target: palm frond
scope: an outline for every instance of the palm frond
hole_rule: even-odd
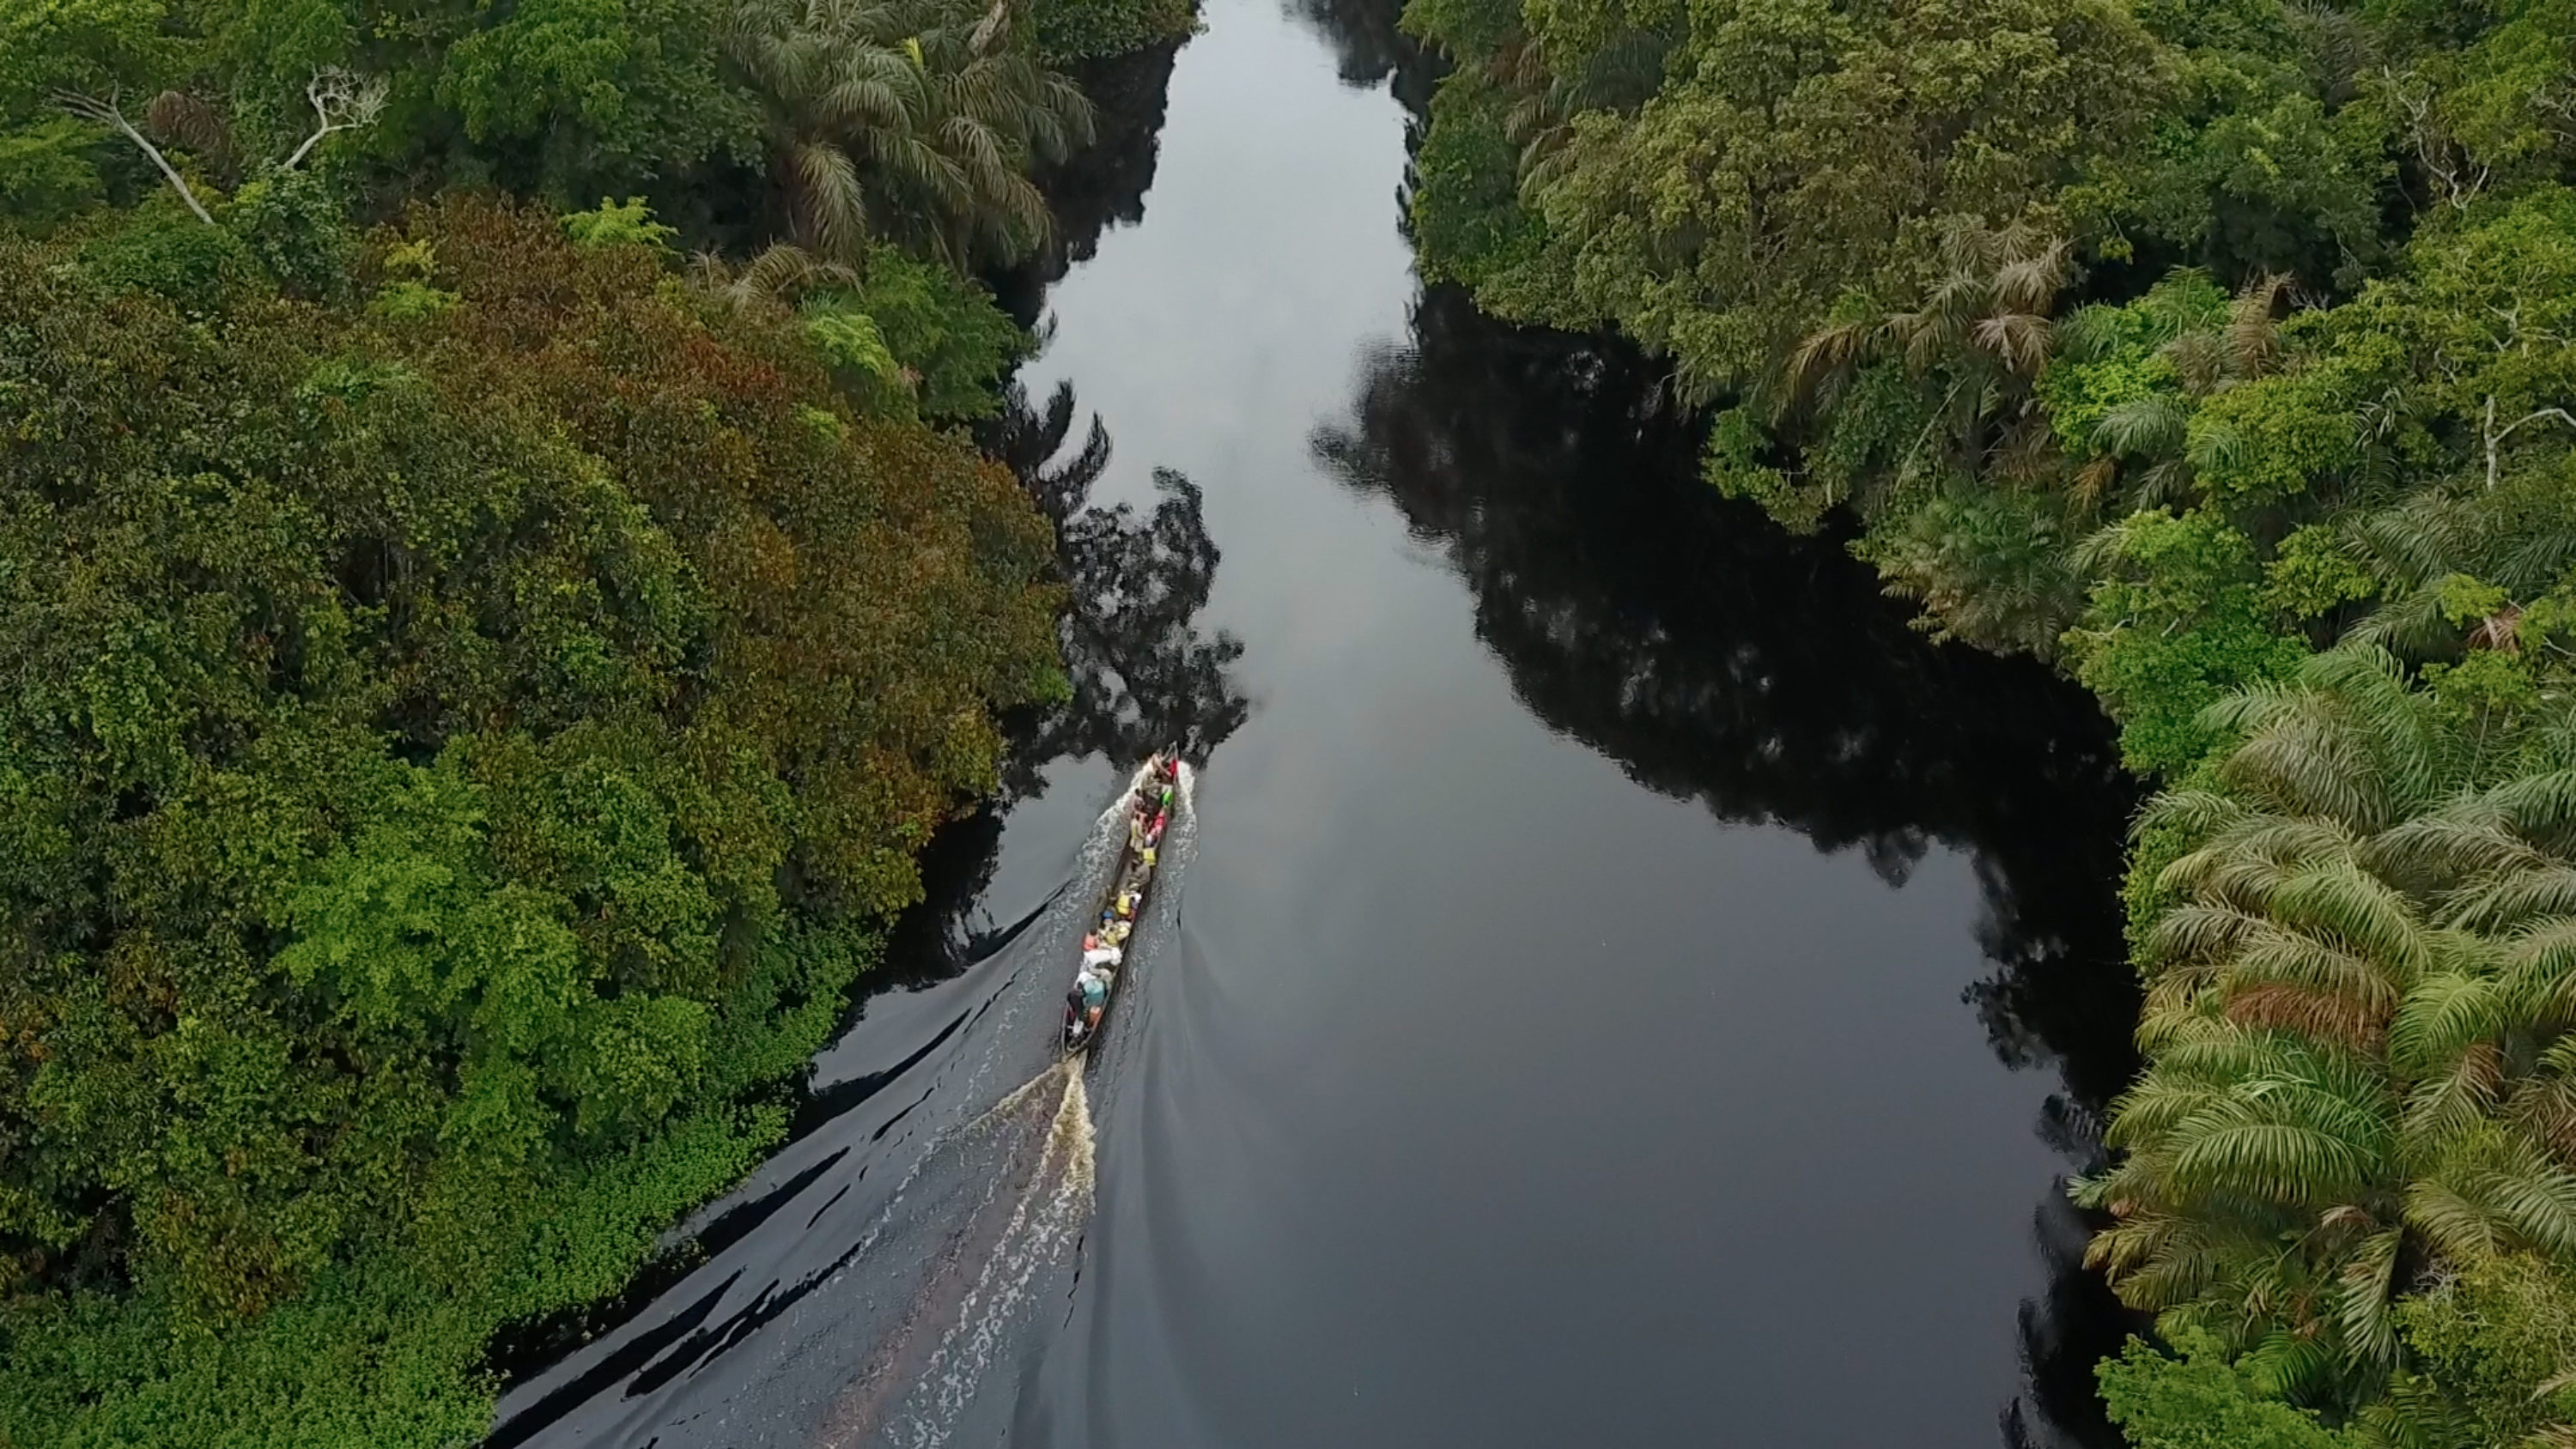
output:
[[[2370,839],[2366,854],[2374,869],[2385,875],[2403,875],[2429,891],[2468,878],[2540,867],[2552,863],[2550,858],[2500,826],[2493,810],[2470,804],[2407,819]]]
[[[2110,406],[2096,423],[2090,440],[2096,448],[2115,457],[2132,458],[2170,457],[2180,454],[2185,444],[2190,413],[2188,407],[2178,398],[2158,392]]]
[[[833,260],[842,261],[858,257],[869,228],[870,212],[865,187],[850,155],[834,144],[810,142],[796,145],[784,159],[795,195],[794,208],[816,251]]]
[[[2052,308],[2058,293],[2068,278],[2072,257],[2070,242],[2058,236],[2005,262],[1995,270],[1993,286],[1996,304],[2008,311],[2044,317]]]
[[[1783,406],[1824,399],[1830,387],[1868,356],[1879,328],[1874,323],[1854,321],[1823,327],[1803,337],[1781,368]]]
[[[2260,378],[2272,370],[2277,358],[2277,328],[2274,313],[2293,279],[2286,273],[2269,273],[2251,280],[2241,289],[2232,303],[2227,338],[2228,362],[2234,376],[2247,379]]]
[[[2376,1050],[2384,1028],[2384,1018],[2365,1002],[2349,994],[2288,983],[2257,981],[2233,985],[2224,996],[2224,1010],[2228,1019],[2246,1027],[2293,1032],[2311,1039],[2336,1043],[2358,1051]]]
[[[2451,1061],[2432,1071],[2409,1093],[2404,1122],[2409,1151],[2420,1156],[2482,1129],[2498,1107],[2502,1073],[2502,1054],[2492,1041],[2471,1041]]]
[[[2557,769],[2525,774],[2489,789],[2482,798],[2508,826],[2533,841],[2564,841],[2576,832],[2576,769]]]
[[[2460,1142],[2409,1189],[2409,1221],[2416,1219],[2418,1190],[2432,1215],[2424,1230],[2455,1262],[2472,1263],[2519,1243],[2559,1257],[2576,1251],[2576,1176],[2551,1161],[2530,1140],[2500,1124],[2489,1124],[2481,1133]]]
[[[177,90],[164,90],[151,101],[144,112],[145,128],[164,142],[191,150],[208,169],[225,175],[234,171],[239,161],[231,125],[214,106],[194,94]]]
[[[2554,917],[2576,914],[2576,868],[2555,863],[2544,867],[2506,872],[2480,879],[2447,894],[2444,913],[2450,922],[2474,931],[2503,932],[2545,922]]]
[[[2159,347],[2159,354],[2171,364],[2187,391],[2196,396],[2206,396],[2218,390],[2230,379],[2230,361],[2223,339],[2216,332],[2196,330],[2180,333]]]
[[[2127,323],[2125,309],[2098,303],[2081,307],[2057,322],[2058,352],[2075,363],[2092,363],[2101,361],[2124,343]]]
[[[2173,1176],[2178,1185],[2195,1195],[2238,1194],[2285,1205],[2302,1205],[2340,1200],[2363,1190],[2383,1165],[2364,1143],[2309,1122],[2241,1110],[2205,1114],[2179,1128]]]
[[[738,305],[758,301],[791,304],[804,292],[828,288],[856,288],[861,280],[856,270],[844,264],[827,261],[803,248],[787,243],[773,243],[745,263],[738,273],[721,277],[721,291]],[[707,275],[702,263],[701,275]]]
[[[2390,1228],[2371,1235],[2345,1265],[2335,1320],[2345,1341],[2367,1361],[2384,1371],[2397,1363],[2399,1348],[2391,1307],[2396,1294],[2396,1271],[2404,1239],[2403,1229]]]
[[[2053,335],[2049,319],[2039,314],[2015,311],[1990,315],[1977,320],[1970,331],[1971,343],[1998,359],[2012,373],[2026,377],[2036,375],[2049,358]]]
[[[2554,1030],[2576,1026],[2576,916],[2558,915],[2535,921],[2514,934],[2506,943],[2503,960],[2504,974],[2501,989],[2519,1020]]]

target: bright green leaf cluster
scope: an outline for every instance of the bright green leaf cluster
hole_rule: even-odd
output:
[[[545,213],[451,201],[369,242],[352,278],[369,305],[248,285],[186,289],[198,265],[243,266],[230,231],[189,221],[131,227],[83,248],[1,243],[0,336],[47,336],[48,347],[0,350],[0,492],[0,659],[22,686],[0,703],[0,908],[25,952],[0,992],[0,1441],[439,1444],[479,1430],[481,1344],[497,1325],[605,1291],[642,1256],[656,1227],[739,1172],[780,1123],[736,1106],[820,1045],[884,918],[918,894],[911,854],[961,797],[993,785],[997,710],[1020,704],[1055,659],[1050,531],[1008,474],[917,422],[852,414],[793,323],[678,284],[648,247],[578,245]]]
[[[2304,641],[2271,629],[2260,595],[2260,578],[2248,540],[2207,512],[2161,513],[2139,514],[2123,524],[2105,548],[2105,574],[2095,585],[2084,618],[2066,640],[2080,680],[2099,694],[2122,725],[2122,754],[2133,770],[2176,773],[2197,762],[2216,739],[2201,717],[2204,709],[2228,691],[2282,676],[2308,652]]]
[[[2312,1414],[2265,1397],[2206,1336],[2185,1336],[2181,1358],[2169,1357],[2133,1338],[2122,1355],[2099,1365],[2101,1391],[2113,1422],[2120,1425],[2133,1449],[2360,1449],[2354,1437],[2327,1429]]]

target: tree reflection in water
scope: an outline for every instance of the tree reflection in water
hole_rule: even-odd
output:
[[[925,898],[899,920],[871,988],[911,985],[954,975],[986,952],[998,930],[981,913],[1000,855],[1005,818],[1012,807],[1043,792],[1049,768],[1064,760],[1100,756],[1121,768],[1170,743],[1200,763],[1247,719],[1250,708],[1231,671],[1244,646],[1230,633],[1201,634],[1195,620],[1207,601],[1221,554],[1205,529],[1199,488],[1176,471],[1155,470],[1159,501],[1149,514],[1128,505],[1093,506],[1089,497],[1111,458],[1110,435],[1094,414],[1079,446],[1067,452],[1078,410],[1070,383],[1061,383],[1039,409],[1015,380],[1006,391],[1004,412],[975,429],[982,450],[1011,471],[1057,530],[1057,572],[1068,594],[1057,624],[1071,695],[1061,706],[1015,712],[1003,721],[1009,740],[998,794],[941,829],[919,860]]]
[[[1169,83],[1182,41],[1176,40],[1125,55],[1077,64],[1072,72],[1094,104],[1095,142],[1061,162],[1040,167],[1034,179],[1048,201],[1053,227],[1040,251],[1008,272],[987,278],[1003,308],[1024,326],[1035,326],[1043,309],[1045,290],[1066,276],[1074,264],[1091,259],[1108,230],[1140,223],[1159,159],[1160,137],[1167,113]]]
[[[1442,550],[1473,591],[1478,635],[1506,664],[1521,700],[1546,723],[1603,751],[1648,789],[1701,802],[1722,820],[1785,824],[1826,850],[1858,849],[1883,879],[1900,884],[1934,843],[1967,853],[1985,892],[1982,944],[1996,969],[1965,992],[2001,1057],[2014,1068],[2053,1064],[2064,1080],[2040,1129],[2079,1169],[2099,1154],[2099,1112],[2130,1077],[2137,987],[2124,961],[2115,896],[2124,821],[2136,798],[2091,700],[2037,666],[1930,643],[1835,541],[1794,539],[1696,480],[1697,432],[1663,408],[1663,375],[1629,348],[1494,324],[1453,291],[1436,289],[1416,303],[1410,345],[1368,365],[1352,424],[1319,430],[1314,449],[1351,486],[1392,498],[1419,539]],[[2081,1267],[2084,1225],[2052,1190],[2036,1216],[2051,1285],[2020,1315],[2028,1391],[2001,1412],[2008,1444],[2117,1444],[2092,1392],[2091,1366],[2129,1327],[2098,1278]]]
[[[1338,79],[1355,88],[1373,88],[1392,79],[1395,97],[1419,126],[1437,82],[1446,69],[1444,60],[1397,26],[1402,7],[1383,0],[1283,0],[1287,15],[1311,28],[1334,48]],[[1409,143],[1418,143],[1418,136],[1408,137]]]
[[[1006,801],[1033,792],[1037,770],[1052,761],[1100,754],[1124,764],[1172,743],[1199,762],[1244,722],[1250,706],[1234,685],[1230,668],[1244,648],[1229,632],[1204,637],[1194,625],[1209,596],[1220,554],[1205,528],[1199,488],[1178,472],[1157,468],[1153,476],[1160,499],[1149,514],[1127,505],[1089,506],[1089,494],[1109,462],[1110,438],[1095,414],[1081,447],[1059,462],[1077,412],[1070,383],[1060,383],[1041,412],[1012,384],[1004,417],[982,431],[985,450],[1009,466],[1056,528],[1058,568],[1070,595],[1058,627],[1073,696],[1068,704],[1018,721],[1018,741],[1005,783]]]
[[[1090,506],[1090,494],[1110,462],[1111,441],[1097,414],[1090,417],[1081,444],[1066,456],[1078,412],[1070,383],[1060,383],[1042,408],[1032,404],[1019,380],[1006,388],[1003,413],[975,429],[979,445],[1011,470],[1056,529],[1058,573],[1070,592],[1059,630],[1073,695],[1068,705],[1015,718],[999,808],[1038,792],[1045,768],[1059,760],[1100,754],[1122,764],[1178,741],[1199,761],[1244,721],[1249,708],[1228,673],[1243,646],[1228,634],[1200,637],[1193,622],[1207,600],[1220,554],[1205,528],[1199,489],[1176,471],[1155,470],[1159,501],[1151,512]],[[1037,176],[1055,219],[1055,231],[1043,254],[997,284],[1005,303],[1033,322],[1047,287],[1095,253],[1106,230],[1140,222],[1156,167],[1179,40],[1135,53],[1082,64],[1075,73],[1096,107],[1097,143]]]
[[[998,862],[1004,820],[1011,806],[1042,791],[1047,770],[1060,760],[1098,755],[1123,763],[1179,739],[1201,760],[1249,714],[1228,673],[1242,646],[1227,634],[1201,638],[1192,622],[1207,599],[1219,553],[1205,530],[1197,487],[1176,473],[1156,472],[1161,499],[1151,513],[1089,506],[1089,495],[1109,461],[1108,432],[1094,415],[1077,450],[1062,459],[1078,412],[1068,383],[1035,408],[1015,380],[1007,387],[1004,412],[974,430],[984,451],[1009,468],[1058,530],[1058,568],[1069,595],[1059,626],[1073,694],[1066,706],[1011,716],[1000,794],[941,830],[919,860],[926,898],[900,920],[875,984],[906,984],[953,974],[985,950],[977,915]],[[1054,230],[1042,250],[1011,271],[987,277],[1003,307],[1025,326],[1037,327],[1048,288],[1093,255],[1107,231],[1141,221],[1158,160],[1171,77],[1181,40],[1082,65],[1075,72],[1095,106],[1096,143],[1035,177],[1053,212]]]

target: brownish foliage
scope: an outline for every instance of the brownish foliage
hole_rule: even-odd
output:
[[[795,1066],[822,1038],[881,918],[919,894],[912,854],[946,813],[996,782],[997,712],[1057,688],[1051,530],[1010,476],[958,437],[857,414],[839,397],[788,316],[710,300],[641,248],[578,248],[546,214],[460,200],[415,213],[374,250],[408,247],[390,304],[361,312],[256,292],[183,304],[86,274],[61,251],[0,242],[0,365],[0,676],[0,968],[0,1323],[0,1345],[45,1293],[136,1284],[189,1317],[227,1321],[275,1309],[360,1252],[395,1253],[442,1293],[482,1272],[496,1212]]]
[[[867,910],[898,908],[917,890],[908,857],[961,794],[989,791],[997,742],[987,711],[958,699],[1007,704],[1028,698],[1053,651],[1050,534],[1006,471],[978,457],[962,438],[862,416],[830,399],[830,385],[783,309],[717,307],[687,292],[642,248],[568,248],[544,216],[456,198],[412,215],[406,235],[436,248],[440,282],[462,298],[420,343],[458,393],[529,391],[681,541],[724,608],[705,704],[761,737],[776,769],[799,785],[803,886]]]

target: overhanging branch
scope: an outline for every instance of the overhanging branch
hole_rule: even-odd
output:
[[[2553,407],[2536,409],[2500,429],[2495,426],[2495,399],[2491,394],[2484,402],[2485,483],[2490,490],[2496,483],[2499,471],[2499,446],[2511,434],[2526,424],[2545,419],[2558,421],[2576,429],[2576,417],[2563,408]]]
[[[307,98],[317,115],[317,127],[282,164],[282,169],[295,169],[322,139],[335,132],[354,129],[371,122],[383,108],[388,88],[382,77],[362,78],[340,67],[327,67],[314,73],[307,87]]]
[[[201,222],[211,226],[215,221],[182,175],[172,166],[160,149],[141,133],[123,114],[115,90],[103,98],[70,91],[55,92],[54,101],[65,111],[78,118],[109,126],[122,134],[147,157]]]

